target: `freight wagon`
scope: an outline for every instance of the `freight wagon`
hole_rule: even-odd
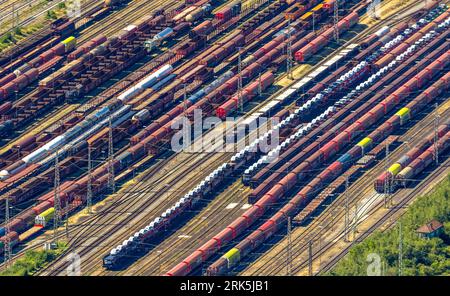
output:
[[[127,151],[128,154],[124,154],[123,158],[118,158],[119,162],[117,162],[117,166],[119,167],[123,167],[127,164],[128,160],[141,156],[144,151],[144,150],[141,145],[141,147],[134,147]],[[120,38],[125,40],[129,38],[131,33],[132,35],[133,33],[135,28],[129,28],[126,32],[122,32]],[[205,184],[207,185],[204,184],[199,187],[199,190],[205,190],[211,185]],[[174,211],[170,211],[166,214],[169,216],[173,214],[172,212],[176,212],[176,208]],[[84,184],[83,181],[79,183],[77,183],[77,186],[83,186],[79,184]],[[103,175],[101,174],[105,172],[98,172],[99,175]],[[210,99],[216,99],[211,96],[210,95]],[[216,94],[215,96],[220,96],[220,94]],[[254,73],[253,72],[249,70],[250,73]],[[23,165],[21,164],[20,163],[19,167]],[[122,164],[122,160],[126,160],[123,162]],[[129,242],[128,243],[124,245],[127,246]],[[119,157],[123,156],[121,154]]]
[[[417,145],[412,148],[392,165],[384,172],[379,176],[375,179],[374,186],[375,190],[379,193],[392,193],[395,189],[395,185],[394,180],[398,174],[423,152],[424,152],[435,139],[434,131],[424,139]],[[439,126],[437,136],[439,138],[445,135],[450,128],[450,123]],[[409,115],[409,108],[408,113]]]
[[[311,200],[323,186],[337,177],[357,159],[364,155],[365,148],[374,141],[378,141],[387,135],[402,124],[397,113],[395,114],[367,137],[360,141],[347,152],[330,165],[315,178],[300,190],[285,206],[242,241],[235,247],[239,252],[239,258],[247,255],[264,241],[271,237],[286,221],[287,217],[293,215],[307,202]],[[229,233],[237,229],[241,229],[241,225],[245,222],[248,224],[254,223],[255,219],[244,221],[251,209],[257,210],[264,209],[270,206],[293,187],[293,184],[297,183],[300,177],[302,179],[301,171],[310,170],[317,166],[309,165],[316,162],[309,157],[304,166],[300,165],[278,183],[257,203],[245,213],[231,224],[218,235],[214,239],[224,243],[230,241],[230,237],[225,235],[225,230]],[[447,74],[444,78],[445,84],[440,84],[439,80],[424,92],[422,92],[422,97],[415,98],[408,106],[427,105],[433,98],[428,98],[425,95],[439,84],[442,92],[449,88],[450,74]],[[213,275],[221,274],[226,271],[230,263],[226,256],[224,256],[208,268],[208,274]],[[189,262],[185,260],[169,272],[169,275],[178,274],[187,274],[190,270]],[[330,142],[318,151],[317,155],[313,154],[313,158],[318,158],[320,154],[326,154],[325,150],[330,150],[332,145],[337,145],[341,146],[339,134]],[[194,258],[205,251],[203,248],[206,244],[191,255]],[[369,120],[364,116],[354,124],[361,125]],[[420,72],[418,78],[423,78],[427,72],[425,70]],[[349,128],[345,129],[344,133],[348,133],[353,129]],[[375,106],[368,114],[375,116],[373,112]],[[231,236],[232,239],[240,233],[236,233]],[[393,98],[395,94],[391,94],[388,98]],[[448,54],[444,59],[448,61]],[[226,237],[225,242],[220,239]],[[408,81],[414,81],[415,77]],[[383,106],[384,102],[378,104]],[[385,109],[385,114],[389,111]],[[427,151],[429,156],[431,151]]]
[[[36,216],[35,221],[35,226],[37,226],[46,227],[47,223],[48,223],[53,219],[55,211],[55,207],[51,207],[40,214]]]
[[[234,1],[229,4],[227,4],[222,8],[215,13],[215,18],[219,20],[226,21],[237,15],[241,12],[241,0],[238,0]]]
[[[64,55],[73,50],[76,45],[76,41],[75,37],[71,36],[56,45],[30,61],[25,63],[14,71],[14,73],[9,74],[1,80],[0,87],[0,101],[12,96],[22,90],[36,80],[40,74],[38,67],[50,61],[55,57]]]
[[[305,173],[316,167],[320,164],[334,156],[339,149],[345,144],[346,138],[352,139],[369,126],[382,116],[377,113],[371,111],[368,115],[364,116],[350,127],[344,130],[347,135],[341,133],[330,142],[318,150],[309,158],[305,164],[297,167],[294,172],[288,175],[276,185],[259,201],[252,207],[211,240],[199,248],[184,260],[168,272],[167,275],[186,275],[206,260],[220,248],[220,246],[232,240],[246,228],[260,217],[265,211],[268,208],[282,196],[300,179],[305,178]],[[251,235],[251,237],[245,240],[246,248],[241,250],[240,258],[241,257],[251,251],[255,246],[254,244],[259,244],[274,233],[286,219],[286,215],[290,215],[298,209],[305,201],[310,199],[316,188],[315,183],[322,184],[335,177],[342,170],[343,166],[338,163],[334,163],[322,173],[318,179],[315,179],[305,187],[306,191],[296,197],[292,200],[280,211]],[[447,55],[435,62],[440,65],[441,70],[443,65],[448,63]],[[419,73],[418,79],[428,80],[427,70]],[[354,150],[362,151],[367,141],[355,146]],[[383,101],[381,104],[384,108],[384,114],[392,110],[392,106],[388,107]],[[397,99],[400,93],[396,91],[395,95]],[[351,157],[356,157],[361,154],[357,153]],[[388,98],[394,100],[394,94]],[[406,98],[404,93],[400,100]],[[415,87],[409,90],[415,90],[417,86]]]
[[[413,180],[417,176],[428,166],[436,160],[436,155],[440,155],[448,150],[450,143],[450,132],[448,132],[439,139],[437,143],[430,146],[421,154],[409,164],[409,165],[399,172],[395,179],[395,184],[399,186],[405,186]]]

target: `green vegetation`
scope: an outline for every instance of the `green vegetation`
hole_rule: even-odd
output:
[[[15,31],[5,33],[4,35],[0,36],[0,52],[5,49],[17,43],[28,36],[29,35],[37,31],[43,27],[45,25],[41,24],[34,24],[36,25],[31,25],[24,27],[18,27],[13,30]]]
[[[16,29],[15,27],[14,34],[17,36],[22,36],[24,35],[22,31],[22,28],[21,27],[17,27]]]
[[[59,241],[57,248],[53,250],[42,250],[34,251],[36,250],[27,251],[22,258],[16,260],[11,267],[4,271],[0,272],[0,276],[27,276],[31,275],[35,272],[43,267],[47,263],[52,261],[66,249],[66,244]]]
[[[57,15],[56,15],[55,11],[51,10],[48,10],[47,13],[46,18],[49,19],[57,19]]]
[[[8,43],[12,42],[12,34],[9,32],[4,35],[0,37],[0,43]]]
[[[403,251],[402,262],[402,275],[450,275],[450,173],[434,190],[427,194],[418,198],[410,207],[400,220],[402,229],[402,247]],[[358,245],[353,246],[348,253],[327,275],[367,275],[367,270],[371,260],[367,260],[369,254],[374,253],[379,255],[381,259],[382,273],[386,275],[398,275],[399,271],[398,263],[399,251],[399,228],[398,225],[384,232],[377,231]],[[438,237],[428,239],[419,237],[415,230],[426,223],[435,219],[444,224],[444,232]]]
[[[35,20],[31,24],[22,27],[18,27],[10,32],[12,25],[11,20],[5,20],[0,26],[0,48],[0,52],[1,52],[8,48],[13,46],[24,39],[25,39],[30,35],[41,29],[55,20],[62,17],[67,16],[66,5],[64,2],[60,2],[54,9],[46,11],[46,13]],[[43,0],[38,3],[21,12],[20,17],[17,21],[22,21],[26,18],[24,17],[33,15],[38,12],[46,6],[49,2],[49,0]]]

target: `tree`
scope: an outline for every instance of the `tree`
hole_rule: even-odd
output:
[[[427,194],[418,198],[410,207],[405,214],[400,220],[402,224],[403,234],[403,275],[449,275],[450,269],[450,173],[445,180],[436,186],[434,190]],[[329,274],[332,275],[366,275],[366,269],[368,265],[366,261],[367,255],[371,253],[375,253],[379,255],[387,266],[386,275],[393,275],[397,274],[398,262],[398,240],[399,240],[397,228],[394,227],[384,232],[377,231],[362,242],[352,247],[349,252],[333,269]],[[428,239],[420,238],[415,231],[418,227],[428,222],[433,219],[436,219],[442,222],[444,226],[444,233],[439,237]]]

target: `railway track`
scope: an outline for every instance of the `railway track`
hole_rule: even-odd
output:
[[[224,193],[229,198],[219,199],[215,199],[206,207],[199,211],[198,215],[181,228],[177,230],[162,242],[156,245],[152,248],[152,252],[139,260],[129,268],[121,272],[103,271],[97,274],[102,275],[159,275],[161,271],[169,268],[179,257],[188,252],[202,239],[205,239],[204,235],[216,231],[221,224],[213,221],[218,221],[229,220],[239,212],[239,207],[234,208],[224,215],[217,215],[216,210],[221,208],[223,209],[231,202],[236,201],[231,198],[239,190],[237,186],[233,186],[231,190]],[[184,244],[188,240],[188,245]]]
[[[155,266],[150,264],[145,266],[143,266],[147,269],[145,270],[150,270],[151,268],[151,270],[155,269]],[[94,229],[93,229],[91,233],[96,232],[94,231],[101,228],[96,228]],[[217,206],[222,206],[226,203],[220,203],[222,204],[218,204]],[[149,188],[142,188],[143,191],[145,191]],[[233,197],[236,193],[234,190]],[[170,192],[168,191],[161,191],[164,192]],[[195,232],[195,228],[194,230],[191,230]],[[93,266],[93,268],[95,267],[96,269],[96,266]],[[123,226],[123,224],[120,225]],[[87,252],[90,250],[86,251]],[[88,267],[90,268],[89,265]],[[89,248],[88,246],[87,248]]]
[[[179,260],[187,255],[194,250],[202,241],[206,241],[208,237],[221,230],[222,227],[237,218],[245,207],[247,200],[241,196],[247,196],[251,188],[244,186],[239,179],[229,187],[227,187],[226,192],[220,193],[206,208],[199,211],[198,215],[184,227],[178,230],[169,238],[153,249],[158,250],[167,250],[161,253],[153,252],[137,262],[130,273],[135,274],[146,275],[150,274],[157,275],[176,264]],[[263,101],[258,107],[253,109],[249,114],[250,115],[265,103]],[[205,225],[200,222],[204,220],[214,221]],[[233,209],[227,209],[227,205],[233,205]],[[99,274],[111,275],[113,273],[107,272]],[[127,271],[118,274],[128,274]]]
[[[178,253],[177,253],[178,254]],[[178,256],[178,255],[177,255]],[[150,261],[150,260],[149,261]]]
[[[330,55],[322,56],[318,54],[316,55],[320,57],[320,61],[313,66],[301,71],[301,76],[297,77],[294,73],[295,80],[290,80],[287,74],[284,74],[279,77],[283,80],[289,80],[290,83],[288,83],[287,87],[294,84],[296,80],[300,79],[312,72],[321,66],[327,57],[330,58],[334,57],[336,52],[340,48],[344,48],[345,46],[353,43],[358,44],[364,40],[368,36],[374,33],[383,27],[387,25],[393,27],[400,23],[405,21],[404,17],[400,19],[397,16],[398,13],[404,14],[405,18],[409,17],[417,12],[420,8],[413,9],[415,5],[420,4],[420,1],[414,1],[408,3],[397,11],[394,12],[382,20],[378,20],[376,23],[369,26],[361,31],[356,32],[352,29],[348,31],[345,35],[352,34],[356,34],[356,36],[352,37],[341,44],[339,48],[335,48],[333,48]],[[284,107],[285,109],[294,110],[296,107],[296,103],[295,101]],[[322,50],[330,52],[329,45]],[[365,14],[361,19],[361,20],[369,18]],[[284,88],[281,88],[278,94],[282,93]],[[300,67],[304,65],[305,64],[301,64]],[[338,67],[338,64],[335,66]],[[294,70],[295,73],[295,67]]]
[[[166,206],[166,205],[165,204],[165,206]]]
[[[4,5],[0,4],[0,26],[3,26],[3,23],[13,19],[18,22],[16,26],[20,27],[29,24],[33,20],[43,13],[55,7],[60,3],[65,2],[65,0],[61,1],[62,0],[52,1],[41,8],[44,8],[40,10],[35,14],[21,21],[20,20],[20,15],[22,11],[28,9],[26,8],[31,8],[36,5],[39,5],[39,1],[33,0],[35,1],[14,1],[10,2],[6,0]],[[12,29],[9,29],[5,32],[1,32],[4,33],[11,32]]]
[[[107,233],[103,236],[98,238],[98,242],[82,242],[80,246],[81,251],[78,252],[76,246],[78,241],[70,240],[69,244],[74,246],[71,251],[75,250],[87,263],[81,267],[84,274],[101,274],[110,275],[116,272],[105,271],[102,267],[102,257],[113,247],[118,243],[129,237],[130,233],[137,231],[175,202],[183,194],[205,177],[220,163],[229,160],[231,153],[210,154],[211,156],[205,164],[202,154],[194,153],[184,153],[181,155],[174,155],[163,163],[167,164],[171,159],[183,164],[183,170],[179,170],[177,164],[169,165],[173,168],[170,172],[178,171],[174,180],[174,183],[183,182],[177,186],[184,190],[171,190],[168,186],[163,186],[161,190],[154,189],[150,191],[144,189],[140,196],[137,197],[138,201],[144,194],[147,200],[145,204],[133,205],[133,209],[128,207],[126,213],[136,212],[133,223],[129,220],[122,222],[112,229],[108,229]],[[67,260],[60,258],[53,266],[52,270],[48,271],[44,270],[37,275],[56,275],[64,273],[66,266],[68,265]],[[123,211],[117,205],[113,205],[111,212],[105,208],[105,212],[109,212],[115,214],[106,221],[95,220],[91,222],[97,222],[102,225],[101,231],[105,231],[105,226],[118,218]],[[85,226],[86,230],[81,233],[74,234],[79,238],[78,243],[84,239],[83,234],[84,232],[94,233],[101,228],[94,228]],[[156,184],[160,181],[165,180],[172,175],[165,175],[163,171],[163,176],[157,180],[147,179],[144,184]],[[155,265],[148,264],[144,264],[145,270],[151,269],[155,269]],[[150,211],[139,213],[137,209],[147,208],[152,207]],[[132,228],[125,229],[123,225],[128,223],[133,224]],[[193,175],[189,176],[189,172],[195,171],[200,165],[200,169]],[[219,207],[225,205],[227,201],[219,201]],[[115,238],[108,237],[108,233],[115,233]],[[161,201],[158,197],[160,196],[166,197]],[[154,170],[155,172],[160,170],[162,166]],[[147,257],[141,260],[147,261]],[[197,227],[197,230],[204,230]],[[215,231],[218,229],[213,229],[210,231]],[[126,273],[126,270],[120,273]],[[146,176],[152,175],[147,173]],[[210,215],[214,214],[213,210]],[[138,189],[142,186],[138,185]],[[162,243],[166,244],[166,240]],[[149,257],[153,256],[149,253]]]
[[[214,233],[214,229],[219,230],[223,223],[228,222],[237,215],[238,210],[228,212],[223,210],[226,204],[234,203],[237,204],[233,209],[240,209],[242,200],[237,193],[240,192],[242,196],[243,186],[236,182],[229,188],[230,192],[225,196],[219,195],[208,207],[208,211],[201,211],[198,216],[202,216],[205,220],[211,218],[205,215],[209,211],[213,211],[215,214],[213,221],[219,221],[221,222],[206,226],[199,223],[199,219],[195,219],[194,223],[190,223],[190,227],[183,227],[183,229],[176,232],[171,238],[167,239],[155,249],[166,250],[166,247],[170,247],[170,251],[164,252],[153,252],[144,259],[138,261],[137,266],[133,266],[132,274],[158,274],[162,270],[170,266],[170,262],[176,263],[178,258],[184,256],[196,246],[200,241],[205,239],[204,235],[210,235]],[[186,237],[190,241],[195,243],[184,243]],[[215,200],[223,200],[223,202],[215,203]],[[237,195],[230,200],[230,196]],[[126,271],[118,274],[127,274]],[[110,275],[112,273],[99,273]],[[159,262],[164,262],[162,266]],[[142,265],[140,261],[143,261]],[[200,228],[202,232],[200,233]]]
[[[447,160],[429,174],[424,181],[414,188],[409,188],[405,190],[401,190],[395,198],[398,202],[374,224],[368,229],[360,234],[355,241],[355,240],[330,261],[323,265],[320,271],[322,273],[329,271],[340,259],[346,255],[355,242],[360,242],[362,241],[382,226],[386,229],[392,228],[395,223],[405,212],[404,210],[418,195],[426,192],[430,189],[429,183],[439,179],[440,176],[447,173],[450,166],[450,160],[446,154]],[[381,208],[383,205],[377,207]]]
[[[119,10],[115,10],[107,16],[94,23],[88,27],[80,31],[80,36],[77,41],[81,45],[98,35],[103,34],[106,36],[110,36],[117,33],[121,29],[137,20],[141,17],[154,11],[159,8],[166,10],[173,9],[180,5],[176,5],[179,1],[165,1],[161,0],[148,2],[144,0],[131,1],[125,8]]]
[[[98,272],[102,274],[110,274],[114,272],[105,272],[101,266],[102,262],[101,259],[106,252],[107,252],[118,243],[129,237],[129,234],[133,231],[130,229],[122,230],[117,232],[117,237],[114,238],[115,243],[108,243],[109,239],[103,244],[103,248],[101,252],[90,250],[89,251],[90,256],[87,261],[89,262],[86,266],[82,266],[82,270],[87,273],[91,273]],[[162,190],[164,191],[154,192],[155,195],[162,195],[167,194],[166,199],[155,208],[147,213],[144,217],[140,217],[133,226],[135,232],[145,226],[149,221],[157,216],[176,201],[183,192],[175,190]],[[231,153],[220,153],[212,155],[203,166],[208,168],[210,170],[203,170],[199,173],[196,173],[193,177],[189,179],[188,183],[183,183],[180,187],[186,188],[185,191],[193,187],[201,180],[205,177],[216,167],[218,163],[222,163],[229,160]],[[133,269],[142,269],[145,274],[157,272],[156,267],[150,263],[144,263],[144,266],[138,268],[133,265]],[[193,165],[188,164],[188,166],[183,172],[195,171],[198,164],[194,163]],[[215,198],[215,201],[219,200],[217,207],[222,209],[228,201]],[[221,226],[218,224],[209,225],[211,231],[217,231],[217,227]],[[89,243],[90,244],[82,246],[88,249],[91,249],[93,245]],[[205,231],[197,227],[195,230],[189,230],[190,233],[200,230]],[[205,233],[203,232],[197,232],[197,236],[199,237]],[[198,240],[194,240],[192,247],[194,247]],[[146,262],[150,261],[146,256],[143,260]],[[171,243],[166,243],[166,240],[162,243],[171,246]],[[233,211],[237,214],[239,207],[238,207]],[[56,270],[64,270],[64,268],[57,267]],[[213,215],[216,211],[212,211],[209,215]],[[170,256],[168,252],[165,257],[169,258]],[[58,273],[48,273],[50,276]],[[185,160],[182,167],[188,162]],[[235,193],[229,196],[233,196],[236,198]],[[242,190],[238,186],[237,191]],[[147,182],[153,183],[153,181],[149,180]],[[173,257],[171,262],[177,258]],[[185,249],[186,253],[190,249]],[[88,253],[79,254],[80,255],[84,255]],[[218,226],[215,228],[211,228],[214,226]],[[181,182],[181,179],[176,180]],[[228,215],[227,218],[231,219]],[[151,258],[151,254],[148,256]],[[125,271],[121,273],[127,273]]]
[[[313,249],[314,254],[313,259],[317,259],[328,250],[334,247],[344,237],[344,227],[336,226],[338,223],[342,223],[345,213],[345,194],[349,197],[348,201],[350,209],[355,209],[355,205],[358,204],[357,223],[363,214],[369,216],[385,205],[383,199],[379,200],[383,196],[373,191],[373,180],[380,172],[384,170],[384,161],[380,162],[358,179],[355,183],[350,186],[348,191],[335,200],[315,219],[303,229],[299,230],[298,237],[294,232],[294,238],[292,244],[291,254],[294,262],[299,261],[292,269],[292,273],[296,273],[304,269],[308,266],[308,246],[310,241],[314,241],[316,245],[320,240],[321,244],[317,250]],[[284,238],[278,245],[283,246],[281,251],[278,249],[278,256],[270,256],[273,250],[268,252],[247,268],[240,274],[245,275],[279,275],[286,272],[286,265],[280,266],[279,262],[286,262],[286,242]],[[396,159],[402,155],[409,146],[413,146],[426,136],[433,127],[434,119],[434,114],[429,114],[413,126],[409,131],[402,136],[400,141],[404,142],[410,139],[408,144],[404,144],[393,152],[390,156],[390,160]],[[445,116],[450,116],[450,110],[447,109],[440,115]],[[362,200],[366,200],[365,208],[362,208],[360,204]],[[368,213],[360,213],[361,209],[369,208]],[[327,244],[322,245],[325,234],[327,239]],[[350,217],[355,217],[354,210],[350,212]],[[331,234],[326,233],[331,230]]]
[[[169,197],[177,196],[185,191],[196,182],[208,174],[206,171],[199,172],[194,178],[186,178],[189,174],[189,172],[200,166],[203,162],[201,155],[195,154],[187,155],[183,162],[189,165],[180,170],[175,164],[169,172],[160,172],[157,179],[149,179],[142,183],[146,185],[139,184],[133,191],[143,191],[134,196],[135,200],[132,203],[123,201],[119,204],[113,204],[110,210],[104,209],[105,216],[99,215],[97,219],[92,221],[94,225],[84,226],[82,231],[74,235],[74,238],[70,240],[71,250],[76,252],[81,256],[94,253],[95,258],[88,257],[86,269],[88,271],[92,270],[92,264],[101,265],[101,258],[112,247],[108,243],[110,233],[114,233],[116,238],[126,238],[133,227],[137,231],[149,221],[142,216],[142,209],[151,207],[155,208],[147,214],[154,216],[162,212],[171,201]],[[44,272],[43,275],[55,275],[60,273],[65,270],[66,263],[63,258],[54,263],[52,271],[48,273]],[[84,241],[84,233],[96,233],[101,230],[104,235],[97,237],[93,240]],[[119,223],[113,223],[120,215],[135,213],[137,215],[129,215]],[[166,199],[157,204],[156,200],[161,195],[166,195]],[[160,167],[156,167],[149,170],[155,172],[160,171]],[[174,185],[180,182],[178,189],[173,189],[171,185]],[[126,223],[133,226],[129,228],[125,228]],[[127,194],[123,198],[130,198]],[[152,173],[146,173],[147,177]],[[82,271],[86,267],[82,265]],[[163,183],[168,184],[168,186],[162,185]],[[141,211],[140,216],[138,211]]]
[[[20,135],[12,139],[0,149],[1,151],[5,151],[15,143],[19,141],[24,137],[28,135],[34,130],[43,130],[42,126],[45,124],[46,126],[50,126],[55,123],[57,118],[60,118],[69,113],[75,109],[73,106],[79,106],[79,104],[74,104],[64,103],[64,104],[55,108],[55,109],[45,116],[40,117],[31,124],[25,127],[25,129],[19,132]],[[148,5],[147,10],[141,9],[135,9],[129,16],[132,21],[138,19],[144,15],[149,13],[160,7],[157,5]],[[112,19],[114,25],[110,29],[112,34],[125,26],[126,21],[122,22]],[[98,34],[101,34],[100,29],[101,31],[102,26],[99,26],[95,33],[90,32],[88,37],[85,38],[84,42],[88,41]],[[33,90],[32,92],[24,96],[21,100],[25,99],[29,96],[33,96],[34,92]],[[106,21],[107,17],[100,22],[107,27],[109,27],[105,25],[111,20]],[[166,9],[168,9],[172,6],[169,4],[163,7]],[[124,10],[116,11],[114,12],[122,12],[126,13],[125,8]],[[90,100],[88,99],[84,104],[90,104]],[[142,64],[143,68],[146,65],[141,62],[137,64]],[[141,70],[142,67],[136,70],[137,71]],[[145,2],[144,0],[139,2]],[[79,45],[83,43],[82,41]],[[116,86],[114,84],[113,88]],[[85,97],[89,98],[89,96]],[[120,17],[117,18],[121,19]]]

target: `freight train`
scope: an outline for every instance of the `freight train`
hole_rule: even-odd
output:
[[[228,242],[234,238],[261,216],[269,206],[275,202],[295,184],[299,178],[305,178],[306,172],[315,168],[319,164],[324,162],[334,156],[344,142],[358,135],[362,127],[366,128],[375,121],[374,116],[378,119],[383,115],[370,112],[361,120],[346,129],[345,134],[341,133],[330,142],[314,153],[307,161],[299,166],[271,189],[267,194],[252,207],[246,211],[243,215],[232,223],[225,229],[168,272],[167,275],[186,275],[214,253],[224,244]],[[277,230],[280,224],[278,220],[283,221],[284,217],[283,213],[278,212],[276,216],[268,222],[262,225],[263,230],[259,229],[254,233],[255,237],[250,241],[259,243]],[[447,57],[443,57],[429,67],[436,70],[435,75],[439,69],[448,62]],[[292,211],[306,200],[306,196],[301,196],[296,200],[289,203]],[[396,101],[400,99],[400,94],[406,95],[403,88],[386,100]],[[427,69],[423,71],[419,74],[417,79],[423,78],[423,82],[431,78]],[[331,168],[325,172],[321,179],[327,180],[334,175]],[[383,114],[391,110],[392,106],[383,102],[380,106],[382,107]],[[309,191],[308,199],[315,191],[315,187],[311,184],[304,188]],[[341,170],[342,168],[333,163],[333,169]],[[245,244],[250,247],[249,250],[254,249],[248,240]],[[363,143],[356,147],[361,151]],[[322,180],[317,178],[316,182]],[[438,68],[433,68],[435,64]]]
[[[122,169],[129,165],[130,161],[133,161],[140,158],[142,155],[141,150],[138,151],[139,154],[133,155],[129,153],[125,153],[120,155],[117,159],[119,159],[117,167],[118,169]],[[21,174],[16,174],[12,179],[16,180],[22,175],[30,172],[34,172],[38,169],[44,167],[39,164],[32,164],[24,169]],[[50,202],[50,204],[46,201],[50,200],[48,195],[45,199],[39,199],[41,203],[38,204],[39,212],[49,207],[53,201]],[[78,142],[76,145],[71,147],[71,151],[78,151],[85,148],[85,142]],[[169,75],[169,76],[163,79],[156,83],[154,87],[156,88],[156,86],[161,87],[163,82],[169,77],[173,77],[173,75]],[[146,110],[144,109],[132,116],[132,118],[140,120],[140,118],[136,118],[141,114],[144,114]],[[98,174],[94,172],[96,178],[101,176],[104,172],[103,168],[97,170]],[[53,154],[43,160],[43,162],[48,163],[52,161]],[[59,145],[58,140],[59,142],[60,138],[55,138],[50,144],[55,144]],[[66,202],[68,197],[63,194],[62,202]],[[42,157],[45,153],[40,154],[36,152],[38,157]],[[19,170],[22,170],[23,164],[18,165]],[[79,187],[77,186],[69,187],[72,190]],[[126,100],[127,92],[122,94]],[[135,93],[135,88],[131,88],[131,92]],[[43,151],[50,147],[46,146],[45,145]],[[225,78],[230,78],[226,72]],[[27,217],[31,215],[30,213],[27,213]],[[210,90],[206,90],[207,93]],[[64,148],[69,145],[65,145]],[[75,185],[79,185],[77,182]],[[221,81],[220,79],[218,85]],[[65,150],[61,151],[64,152]]]
[[[72,51],[76,46],[76,37],[70,36],[40,55],[19,67],[11,73],[0,79],[0,100],[4,100],[11,96],[16,92],[20,91],[33,82],[38,79],[39,73],[40,75],[39,66],[44,64],[59,56],[65,55]]]
[[[450,132],[448,132],[440,138],[436,144],[433,143],[432,145],[416,158],[407,166],[399,172],[395,179],[395,184],[398,186],[405,186],[412,181],[411,180],[417,176],[438,157],[441,153],[445,153],[450,146]]]
[[[294,215],[298,209],[314,197],[325,185],[344,172],[344,170],[370,150],[370,148],[374,143],[378,142],[405,123],[407,119],[398,112],[391,116],[388,120],[332,163],[298,192],[293,198],[274,215],[237,245],[209,267],[207,273],[212,276],[222,274],[234,266],[240,259],[248,254],[275,233],[287,221],[287,217]],[[380,103],[375,106],[364,116],[331,140],[331,141],[292,171],[284,178],[258,202],[250,209],[226,228],[228,235],[221,233],[213,239],[225,244],[241,232],[236,230],[253,223],[255,219],[261,216],[261,209],[265,209],[275,202],[278,198],[287,192],[301,179],[305,179],[309,171],[315,168],[317,163],[323,163],[348,143],[358,134],[365,130],[392,110],[396,104],[405,99],[409,94],[404,87],[393,93]],[[410,102],[406,107],[411,110],[411,116],[416,114],[438,96],[450,87],[450,73],[440,79]],[[450,62],[450,52],[447,52],[441,59],[431,63],[431,65],[403,85],[411,86],[411,90],[417,89],[434,76]],[[209,242],[168,273],[173,274],[185,274],[190,268],[189,261],[191,257],[195,258],[200,254],[205,254],[205,247]],[[256,218],[249,214],[255,212]],[[428,69],[435,69],[431,74]]]
[[[450,128],[450,122],[439,126],[437,135],[433,133],[429,135],[424,139],[417,145],[411,149],[399,159],[384,172],[376,178],[374,182],[374,186],[375,190],[379,193],[392,193],[395,189],[394,178],[405,168],[431,145],[435,139],[436,135],[439,139],[440,138],[445,135]],[[411,111],[407,108],[405,108],[401,110],[400,109],[399,114],[403,114],[402,118],[408,118]]]
[[[124,242],[124,246],[119,248],[121,252],[117,252],[117,250],[114,250],[113,254],[111,254],[107,255],[107,262],[105,262],[105,266],[106,265],[114,264],[114,260],[111,258],[119,258],[124,257],[120,254],[127,254],[127,246],[126,248],[127,243]],[[250,151],[243,151],[243,153],[239,155],[238,156],[243,158],[251,156],[251,153],[247,153]],[[200,189],[209,188],[206,186],[205,188],[205,183],[201,183],[198,188],[194,189],[196,190]],[[141,143],[140,140],[146,136],[142,136],[141,138],[136,140],[135,143]],[[145,135],[147,136],[151,133],[149,132]],[[212,178],[209,178],[209,182],[210,180]],[[113,257],[108,257],[108,256],[112,256]],[[192,197],[192,193],[190,193],[191,195]],[[153,131],[155,128],[154,126]],[[160,136],[161,135],[157,136],[160,137]]]
[[[102,108],[90,115],[84,120],[68,130],[67,132],[62,135],[58,136],[40,148],[11,165],[0,171],[0,180],[6,180],[11,176],[19,173],[28,167],[33,166],[35,170],[39,167],[48,167],[54,160],[52,153],[58,150],[61,156],[68,152],[72,146],[93,134],[108,123],[108,116],[114,121],[119,119],[123,116],[131,116],[135,113],[130,112],[131,106],[126,104],[129,99],[145,89],[150,87],[168,75],[173,69],[171,65],[165,65],[150,75],[146,77],[117,97],[117,101]]]

